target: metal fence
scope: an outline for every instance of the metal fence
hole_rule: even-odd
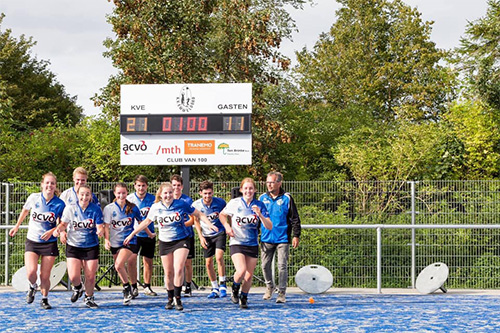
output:
[[[297,205],[304,227],[299,248],[291,250],[289,266],[289,285],[295,285],[294,275],[303,265],[318,264],[327,267],[335,277],[333,287],[405,288],[413,286],[415,277],[424,267],[434,262],[445,262],[451,271],[446,285],[451,288],[486,288],[495,289],[500,287],[500,232],[497,228],[500,221],[500,180],[484,181],[431,181],[409,182],[402,181],[368,182],[285,181],[283,187],[291,193]],[[25,230],[21,230],[15,238],[9,238],[7,226],[14,224],[29,193],[39,191],[39,183],[3,183],[0,189],[0,225],[4,234],[0,247],[0,284],[9,284],[13,273],[23,265]],[[193,262],[194,270],[194,281],[199,285],[208,286],[201,246],[197,246],[196,258]],[[239,186],[239,182],[220,182],[215,184],[215,194],[227,200],[231,198],[231,188]],[[103,275],[107,267],[112,266],[112,255],[102,248],[98,275]],[[154,259],[153,285],[163,285],[163,272],[159,258]],[[112,188],[113,183],[90,183],[95,193]],[[233,272],[231,259],[226,255],[227,276],[231,276]],[[190,182],[192,199],[198,198],[196,182]],[[260,267],[257,266],[255,284],[262,285]],[[382,226],[378,253],[376,226]],[[257,183],[259,193],[265,191],[265,183]],[[158,184],[150,183],[150,192],[155,193]],[[62,190],[73,185],[69,183],[58,183]],[[65,259],[62,244],[60,261]],[[109,284],[105,278],[101,285]],[[401,228],[390,228],[400,224]]]

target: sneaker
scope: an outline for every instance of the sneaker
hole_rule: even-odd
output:
[[[131,298],[134,299],[139,295],[139,292],[137,287],[131,287]]]
[[[248,306],[247,296],[241,296],[239,300],[239,304],[241,309],[245,309],[249,307]]]
[[[192,297],[192,291],[191,286],[186,286],[184,292],[184,297]]]
[[[225,284],[221,284],[220,287],[220,297],[222,298],[227,296],[227,288]]]
[[[129,305],[131,302],[132,297],[131,295],[131,291],[130,287],[128,288],[124,288],[123,291],[123,304],[125,305]]]
[[[147,296],[157,296],[157,293],[152,290],[150,286],[148,286],[144,288],[144,294]]]
[[[273,294],[274,288],[270,287],[267,287],[264,295],[263,296],[263,300],[269,300],[271,299]]]
[[[176,310],[182,311],[184,309],[182,303],[181,299],[179,298],[175,298],[175,306]]]
[[[169,310],[173,309],[174,305],[173,304],[173,298],[168,298],[168,301],[165,307],[165,309]]]
[[[285,303],[286,301],[286,296],[284,295],[286,295],[284,291],[279,291],[276,301],[276,303]]]
[[[80,287],[80,289],[76,289],[74,285],[73,287],[73,292],[71,296],[71,302],[73,303],[77,301],[83,294],[84,290],[83,291],[83,287]]]
[[[237,287],[236,288],[234,284],[232,287],[232,291],[231,300],[234,304],[238,304],[239,302],[239,286]]]
[[[206,297],[210,299],[219,298],[219,290],[216,288],[212,288],[211,293]]]
[[[33,288],[30,286],[28,293],[27,291],[26,302],[29,304],[33,303],[34,299],[35,299],[36,289],[37,288]]]
[[[48,303],[48,299],[44,298],[46,299],[42,299],[41,302],[41,307],[44,309],[50,309],[52,308],[50,304]]]
[[[85,296],[84,302],[87,307],[93,309],[99,308],[98,307],[94,300],[94,296]]]

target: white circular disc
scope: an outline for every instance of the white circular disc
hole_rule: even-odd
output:
[[[446,264],[438,262],[439,263],[434,263],[426,267],[422,270],[417,278],[416,283],[416,288],[420,293],[425,294],[429,294],[441,288],[447,279],[448,278],[449,270],[448,266]]]
[[[28,291],[30,285],[27,276],[26,266],[22,266],[12,277],[12,285],[16,290],[21,291]],[[40,271],[40,264],[38,265],[37,274],[37,282],[36,280],[37,285],[40,285],[40,277],[39,279]]]
[[[333,282],[333,277],[330,271],[326,267],[318,265],[309,265],[301,268],[297,273],[295,277],[295,281],[297,285],[302,291],[313,294],[319,294],[324,292],[328,290],[331,286]]]
[[[67,266],[66,262],[63,261],[58,263],[54,265],[51,271],[50,280],[50,288],[51,290],[55,287],[57,286],[64,276],[66,272]]]

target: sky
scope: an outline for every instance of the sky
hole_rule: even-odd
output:
[[[105,0],[0,0],[0,11],[6,15],[1,26],[1,32],[10,29],[15,37],[22,35],[33,38],[38,44],[32,49],[32,55],[38,59],[50,61],[49,70],[55,74],[57,81],[63,85],[70,96],[77,96],[77,103],[83,107],[85,115],[96,115],[101,111],[94,106],[90,98],[99,92],[107,83],[108,78],[117,71],[112,65],[111,60],[102,56],[106,50],[103,45],[104,39],[114,37],[110,25],[106,21],[106,15],[112,12],[114,2]],[[431,38],[439,48],[448,49],[458,46],[460,37],[464,34],[467,23],[484,16],[487,8],[487,0],[403,0],[409,5],[418,9],[424,21],[434,21]],[[327,32],[335,20],[335,11],[341,7],[335,0],[315,0],[315,5],[305,5],[303,10],[289,10],[296,23],[299,31],[293,34],[292,41],[285,41],[282,45],[282,52],[291,58],[294,64],[294,51],[305,47],[311,49],[322,32]]]

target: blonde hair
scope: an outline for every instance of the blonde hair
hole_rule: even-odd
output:
[[[73,177],[77,174],[81,174],[87,176],[88,178],[88,173],[86,169],[82,167],[78,167],[74,169],[73,173]]]
[[[46,177],[50,176],[54,178],[55,179],[56,187],[54,191],[54,193],[57,197],[58,196],[60,195],[60,191],[57,187],[57,178],[54,173],[50,172],[45,173],[47,174],[42,175],[42,179],[40,185],[41,190],[43,191],[43,190],[42,186],[44,181]]]
[[[173,189],[173,185],[169,182],[165,182],[161,183],[156,193],[155,203],[161,201],[161,192],[162,192],[164,188],[169,187]]]

